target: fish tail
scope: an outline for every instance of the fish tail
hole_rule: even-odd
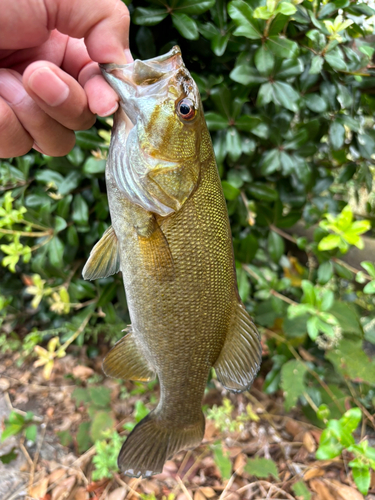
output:
[[[202,412],[199,416],[199,420],[194,424],[176,426],[174,422],[163,420],[154,412],[152,412],[138,423],[128,437],[123,445],[118,458],[118,466],[122,473],[134,477],[148,477],[162,472],[165,461],[181,450],[198,446],[201,442],[203,438],[205,426],[205,420]]]

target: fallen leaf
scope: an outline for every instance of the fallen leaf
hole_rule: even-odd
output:
[[[309,453],[315,453],[316,449],[316,443],[311,433],[306,431],[303,437],[303,444],[306,449]]]
[[[81,380],[85,380],[90,377],[94,374],[94,370],[86,366],[82,365],[78,365],[74,367],[73,366],[72,372],[74,377],[79,379]]]
[[[327,486],[326,486],[322,480],[316,479],[312,479],[309,484],[312,490],[317,493],[318,497],[319,500],[337,500],[330,492]]]
[[[324,476],[325,474],[325,470],[317,467],[314,467],[306,471],[303,477],[304,481],[307,481],[314,478]]]
[[[57,481],[59,479],[66,474],[66,470],[62,468],[58,468],[58,469],[53,470],[48,477],[48,484],[50,485]]]
[[[52,493],[51,500],[62,500],[66,499],[69,495],[74,486],[76,481],[76,477],[74,476],[70,476],[64,480],[59,483],[52,491]]]
[[[363,495],[356,489],[346,485],[344,485],[338,481],[333,479],[326,482],[334,491],[338,496],[338,500],[364,500]]]
[[[43,498],[46,494],[48,486],[48,478],[44,476],[39,482],[34,485],[31,486],[28,491],[29,496],[38,499]]]
[[[285,425],[285,429],[289,434],[293,436],[293,438],[299,434],[305,431],[305,428],[298,422],[290,418],[289,417],[286,421]]]
[[[199,490],[195,492],[194,496],[194,500],[206,500],[206,498],[204,494]]]
[[[126,487],[119,487],[114,490],[107,496],[107,500],[124,500],[126,496],[128,491]]]
[[[209,499],[214,497],[216,496],[216,492],[210,487],[201,487],[200,490],[204,495],[205,497]]]
[[[74,500],[88,500],[88,494],[86,488],[82,487],[79,487],[75,492],[74,496]]]

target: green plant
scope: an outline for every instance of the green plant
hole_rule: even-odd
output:
[[[11,411],[8,417],[4,421],[4,429],[1,436],[1,441],[3,441],[10,436],[19,434],[23,434],[27,440],[34,442],[36,441],[37,433],[37,429],[36,420],[33,413],[29,412],[22,414],[16,411]]]
[[[112,478],[114,474],[118,471],[117,460],[118,455],[124,440],[116,431],[106,430],[108,431],[103,432],[103,436],[107,438],[106,440],[97,440],[95,443],[95,449],[96,453],[93,458],[93,464],[95,465],[95,469],[92,474],[92,478],[95,482],[105,478]]]
[[[323,432],[320,439],[319,447],[316,453],[317,458],[323,460],[334,458],[338,456],[345,450],[355,456],[348,464],[352,470],[353,478],[359,490],[362,494],[367,495],[370,486],[371,476],[371,470],[375,470],[375,448],[369,446],[368,440],[364,440],[356,444],[353,432],[357,429],[362,417],[360,408],[352,408],[346,412],[340,419],[330,419],[326,424],[326,428]]]

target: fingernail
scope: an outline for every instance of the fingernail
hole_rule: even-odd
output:
[[[105,111],[99,116],[103,116],[104,117],[112,115],[118,108],[118,101],[114,106],[107,111]]]
[[[15,105],[22,101],[27,94],[23,86],[21,81],[15,76],[9,72],[5,70],[0,70],[0,96],[4,99],[9,103]]]
[[[30,77],[28,84],[32,91],[49,106],[54,107],[61,105],[68,97],[70,91],[69,86],[58,77],[53,71],[48,68],[41,68],[34,71]]]

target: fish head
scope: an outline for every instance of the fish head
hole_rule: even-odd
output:
[[[137,134],[140,148],[152,157],[160,158],[167,158],[171,161],[180,160],[193,157],[196,153],[200,135],[200,131],[204,117],[198,89],[182,60],[180,48],[176,45],[167,54],[145,61],[137,60],[127,65],[104,64],[100,66],[105,79],[117,93],[120,99],[120,107],[130,121],[128,128],[137,127]]]
[[[120,105],[114,119],[112,157],[120,154],[119,148],[126,149],[126,164],[114,171],[118,186],[127,193],[131,200],[147,209],[163,215],[178,210],[193,190],[199,176],[199,156],[202,133],[202,126],[206,131],[206,126],[199,92],[196,84],[183,63],[180,48],[176,45],[167,54],[144,61],[137,60],[127,65],[105,64],[100,65],[104,77],[118,95]]]

